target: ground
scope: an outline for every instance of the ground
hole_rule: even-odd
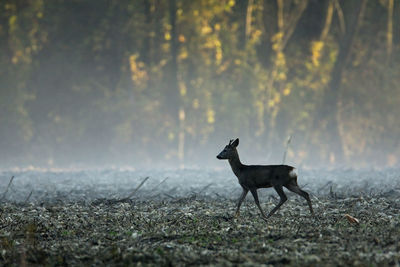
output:
[[[236,219],[232,218],[235,203],[226,199],[210,199],[194,196],[190,197],[156,201],[128,201],[116,203],[110,200],[100,199],[89,204],[83,203],[40,204],[42,205],[3,203],[0,210],[1,236],[1,251],[2,265],[12,265],[17,266],[38,264],[55,265],[122,265],[129,264],[186,266],[191,265],[217,265],[221,266],[242,265],[333,265],[378,265],[383,266],[399,264],[400,258],[400,230],[399,201],[382,198],[352,197],[341,199],[327,197],[318,199],[314,198],[316,217],[311,217],[304,201],[294,196],[272,217],[266,222],[262,220],[251,198],[244,203],[240,217]],[[271,209],[277,200],[270,198],[261,205],[266,209]],[[359,220],[359,224],[350,222],[343,214],[349,214]]]

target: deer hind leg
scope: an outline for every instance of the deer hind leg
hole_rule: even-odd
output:
[[[270,212],[267,217],[268,218],[274,214],[286,201],[287,199],[287,197],[284,192],[282,186],[274,186],[274,188],[280,197],[280,201],[275,208],[273,208]]]
[[[311,202],[310,198],[308,193],[300,189],[300,188],[296,182],[292,182],[284,186],[286,187],[286,188],[295,193],[301,196],[306,199],[307,202],[310,210],[311,214],[314,215],[314,213]]]

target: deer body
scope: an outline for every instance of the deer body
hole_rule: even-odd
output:
[[[266,219],[273,215],[287,199],[282,187],[285,187],[291,191],[305,198],[307,201],[311,214],[314,214],[312,207],[311,201],[307,192],[301,190],[297,183],[297,176],[294,171],[294,167],[286,165],[245,165],[241,163],[236,147],[239,145],[239,138],[234,141],[232,139],[229,144],[224,149],[217,157],[219,159],[227,159],[242,188],[242,194],[239,199],[236,212],[236,216],[238,216],[241,205],[249,190],[252,194],[256,204],[260,211],[263,218]],[[273,187],[280,196],[280,201],[276,207],[269,212],[268,216],[265,215],[259,203],[257,189],[262,188],[268,188]]]

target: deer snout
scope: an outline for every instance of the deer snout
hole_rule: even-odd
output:
[[[217,155],[216,157],[217,159],[221,159],[223,158],[219,155]]]

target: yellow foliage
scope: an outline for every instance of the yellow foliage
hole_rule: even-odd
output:
[[[272,48],[275,52],[276,51],[279,49],[280,45],[276,43],[275,42],[272,46]]]
[[[276,93],[274,97],[274,101],[273,99],[274,103],[278,104],[276,103],[280,103],[281,99],[280,94],[278,93]]]
[[[280,52],[278,54],[277,52],[276,60],[275,64],[277,65],[275,66],[284,66],[286,65],[286,61],[284,53]]]
[[[169,32],[166,32],[164,37],[166,41],[167,39],[167,41],[171,40],[171,36]]]
[[[188,57],[188,53],[186,49],[182,49],[178,57],[178,58],[182,60],[187,58]]]
[[[222,72],[226,71],[230,64],[229,60],[228,62],[227,60],[225,63],[219,66],[216,72],[217,74],[221,74]]]
[[[145,67],[143,62],[137,62],[138,55],[136,54],[129,56],[130,69],[131,71],[131,78],[134,83],[138,85],[142,85],[148,80],[148,76],[146,70],[143,68]]]
[[[319,61],[321,56],[321,52],[324,46],[324,42],[320,41],[316,41],[312,43],[311,51],[312,53],[312,61],[314,66],[318,67],[320,63]]]
[[[180,95],[183,97],[184,96],[187,94],[187,89],[184,83],[183,82],[179,82]]]
[[[207,121],[209,124],[213,124],[215,121],[215,112],[210,108],[209,110],[208,108],[207,115]]]
[[[221,47],[217,47],[216,50],[216,54],[215,56],[216,60],[216,64],[219,65],[220,65],[220,64],[222,60],[222,51]]]
[[[4,6],[5,10],[15,10],[16,6],[15,8],[15,5],[11,4],[5,4]]]
[[[212,28],[208,25],[206,25],[202,27],[201,30],[201,34],[205,35],[210,33],[212,32]]]
[[[271,41],[274,42],[280,42],[278,41],[282,40],[283,36],[283,32],[279,32],[275,34],[271,37]]]
[[[18,59],[15,55],[13,58],[12,56],[12,62],[13,64],[17,64],[18,63]]]
[[[185,113],[184,109],[181,108],[179,111],[179,119],[180,121],[184,121],[185,119]]]
[[[251,42],[257,42],[262,34],[262,31],[258,29],[254,31],[251,36]]]
[[[272,99],[271,98],[268,102],[268,106],[271,107],[273,107],[275,104],[274,100]]]
[[[285,88],[283,91],[283,95],[286,96],[287,96],[291,93],[291,89],[289,88]]]
[[[180,7],[177,11],[177,15],[180,16],[183,14],[183,11]]]
[[[18,16],[14,15],[10,17],[9,20],[9,24],[11,29],[15,28],[17,19],[17,17]]]

